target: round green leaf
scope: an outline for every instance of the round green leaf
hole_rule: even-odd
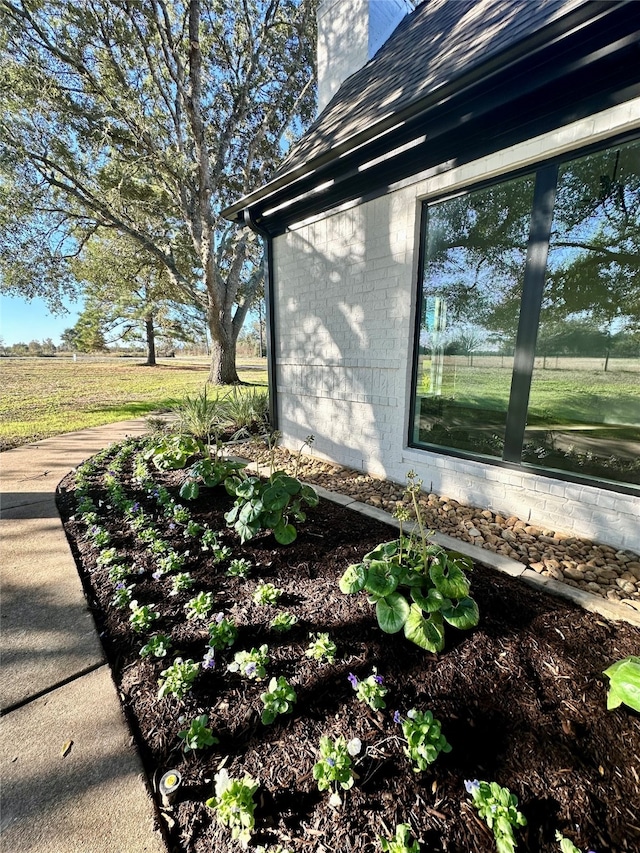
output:
[[[314,489],[310,486],[306,485],[302,485],[301,490],[301,496],[309,506],[313,507],[317,506],[319,502],[319,498],[317,494]]]
[[[404,626],[405,637],[420,647],[432,652],[436,653],[444,648],[444,630],[442,619],[438,613],[433,613],[426,620],[418,604],[412,604]]]
[[[445,597],[460,599],[467,596],[470,588],[470,581],[460,567],[455,562],[447,561],[443,558],[433,562],[429,569],[429,574],[432,581],[436,587]]]
[[[285,545],[292,543],[297,537],[297,533],[295,527],[291,524],[286,524],[281,521],[273,530],[274,535],[278,543]]]
[[[193,480],[188,480],[183,483],[180,489],[180,497],[187,500],[192,500],[197,498],[199,494],[199,485],[197,481]]]
[[[387,633],[396,633],[401,630],[409,614],[410,607],[407,601],[400,593],[392,592],[390,595],[377,601],[376,606],[376,615],[381,630]]]
[[[415,587],[411,589],[411,595],[413,599],[420,607],[424,611],[428,613],[435,612],[451,604],[450,600],[445,598],[435,587],[430,587],[425,596],[424,590]]]
[[[398,579],[390,570],[391,568],[389,564],[383,561],[372,561],[366,573],[365,590],[369,593],[378,597],[385,597],[391,594],[396,588],[398,584]]]
[[[265,508],[269,510],[276,511],[284,509],[290,501],[290,494],[278,484],[267,488],[263,494],[262,498]]]
[[[339,582],[339,588],[342,593],[347,594],[352,594],[360,591],[364,588],[366,576],[364,564],[351,564],[344,573]]]
[[[441,610],[442,615],[446,621],[458,629],[465,630],[473,627],[477,625],[479,621],[479,612],[477,604],[471,597],[465,597],[459,601],[456,605]]]

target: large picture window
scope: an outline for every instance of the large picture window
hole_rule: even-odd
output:
[[[640,484],[640,142],[632,142],[554,165],[547,164],[536,172],[424,205],[420,309],[414,376],[412,445],[434,447],[457,454],[488,457],[530,467],[632,486]]]

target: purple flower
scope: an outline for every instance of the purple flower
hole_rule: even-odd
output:
[[[210,649],[205,655],[203,661],[203,669],[215,669],[216,665],[215,656],[215,649]]]
[[[158,580],[162,577],[163,572],[160,570],[156,570],[152,575],[153,579]]]
[[[383,684],[383,682],[384,680],[382,676],[376,675],[374,677],[374,681],[378,684]]]
[[[221,624],[224,618],[224,612],[220,612],[216,614],[215,619],[215,620],[217,624]]]
[[[122,590],[126,588],[126,584],[122,581],[120,581],[116,583],[115,588],[117,590]]]
[[[393,714],[393,719],[395,723],[399,724],[403,721],[402,720],[400,713],[397,709]]]
[[[334,767],[336,762],[335,763],[335,759],[328,757],[326,760],[327,764],[331,767]]]
[[[468,793],[472,795],[479,790],[479,782],[476,778],[476,780],[465,780],[464,782],[465,788]]]
[[[131,511],[135,513],[136,512],[138,512],[140,508],[140,504],[138,502],[134,502],[131,508]]]
[[[256,665],[254,662],[250,662],[246,665],[245,670],[245,674],[250,677],[256,673],[256,669],[257,669]]]
[[[176,526],[174,523],[169,523],[168,527],[170,530],[174,530]]]
[[[353,673],[349,673],[348,675],[348,679],[354,689],[357,689],[358,683],[358,679]]]

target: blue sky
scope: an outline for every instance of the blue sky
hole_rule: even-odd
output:
[[[56,346],[60,343],[60,336],[64,330],[75,325],[82,308],[81,304],[66,302],[66,306],[70,312],[66,314],[54,315],[50,313],[45,302],[37,297],[30,301],[15,297],[0,295],[0,335],[5,346],[10,346],[19,342],[28,343],[32,340],[43,340],[50,337]]]

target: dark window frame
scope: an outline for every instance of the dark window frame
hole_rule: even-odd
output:
[[[562,164],[611,148],[640,140],[640,130],[634,130],[558,155],[550,155],[524,167],[507,170],[498,177],[461,185],[439,195],[419,200],[420,219],[415,312],[407,448],[489,465],[496,467],[634,496],[640,496],[640,486],[522,462],[521,457],[540,317],[559,169]],[[503,458],[417,441],[414,437],[418,395],[416,391],[419,372],[419,348],[424,299],[424,272],[429,208],[463,193],[472,193],[526,175],[536,176],[527,255],[527,270],[523,284],[519,326],[516,338],[512,383],[507,413]],[[516,371],[515,359],[520,360]],[[535,316],[535,325],[529,321]]]

